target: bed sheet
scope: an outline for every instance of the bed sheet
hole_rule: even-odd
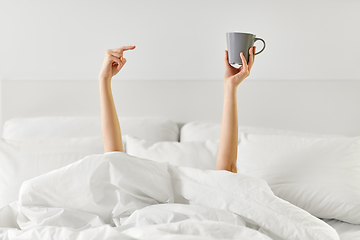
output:
[[[360,225],[352,224],[340,221],[333,219],[323,219],[323,220],[337,231],[339,235],[341,240],[360,240]]]

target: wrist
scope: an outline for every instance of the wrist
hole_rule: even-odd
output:
[[[236,94],[237,89],[237,85],[232,81],[226,81],[225,79],[224,86],[224,93],[227,94]]]
[[[99,82],[102,83],[107,83],[111,82],[111,78],[107,77],[105,77],[99,76]]]

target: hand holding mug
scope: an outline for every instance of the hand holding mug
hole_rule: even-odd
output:
[[[228,51],[225,50],[224,65],[225,63],[225,74],[224,76],[225,84],[229,84],[232,87],[237,87],[244,79],[250,75],[250,71],[254,63],[255,54],[256,47],[251,47],[248,52],[249,58],[248,64],[242,51],[239,55],[239,56],[242,62],[242,66],[240,68],[236,68],[232,66],[229,64],[229,60]]]

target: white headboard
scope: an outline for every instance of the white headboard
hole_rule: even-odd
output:
[[[360,135],[360,81],[330,81],[320,80],[316,81],[302,80],[295,81],[273,80],[253,80],[249,78],[239,85],[238,99],[239,125],[256,126],[321,133],[353,135]],[[181,124],[191,121],[221,122],[223,98],[223,81],[190,81],[186,80],[172,81],[154,81],[150,80],[136,81],[115,80],[112,85],[118,116],[159,116],[169,118]],[[55,80],[7,80],[2,82],[1,89],[1,117],[2,125],[7,120],[14,117],[56,116],[100,116],[100,109],[98,84],[96,80],[61,81]]]

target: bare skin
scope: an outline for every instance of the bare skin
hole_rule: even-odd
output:
[[[225,170],[237,173],[236,164],[237,155],[238,133],[237,102],[237,87],[245,78],[249,76],[252,67],[254,63],[254,57],[255,47],[249,49],[249,62],[247,63],[242,52],[240,55],[243,65],[239,68],[235,68],[228,63],[228,54],[225,50],[224,64],[225,62],[224,87],[224,101],[220,140],[219,148],[217,158],[217,170]],[[111,80],[121,69],[125,65],[126,60],[123,55],[124,51],[133,50],[136,46],[124,46],[119,48],[107,50],[105,56],[101,71],[99,75],[99,84],[101,108],[101,123],[104,148],[105,152],[119,151],[124,152],[120,126],[113,98],[111,87]]]
[[[115,49],[107,50],[105,56],[101,71],[99,75],[99,88],[100,92],[101,112],[101,123],[102,133],[104,148],[105,152],[119,151],[124,152],[121,133],[119,122],[113,98],[112,94],[111,85],[111,81],[112,77],[116,75],[126,63],[126,60],[123,56],[123,52],[129,50],[135,49],[135,46],[125,46]]]
[[[236,68],[230,65],[228,61],[228,52],[225,50],[224,64],[225,62],[224,86],[224,97],[223,112],[219,148],[217,158],[217,170],[225,170],[236,173],[237,171],[236,165],[237,155],[238,133],[238,125],[237,102],[237,87],[245,78],[249,76],[252,67],[254,63],[254,54],[256,47],[254,47],[249,49],[249,62],[247,63],[243,54],[244,53],[239,53],[242,60],[242,65],[240,68]]]

